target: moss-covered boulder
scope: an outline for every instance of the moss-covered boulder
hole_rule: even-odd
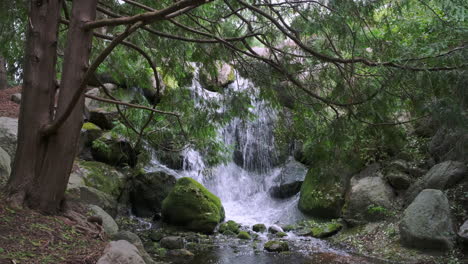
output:
[[[124,175],[113,167],[101,162],[93,161],[76,161],[75,164],[75,173],[80,173],[84,182],[86,186],[89,186],[116,197],[120,194],[124,179]]]
[[[332,222],[324,224],[315,226],[316,227],[311,228],[311,234],[309,234],[313,237],[320,238],[324,238],[329,237],[337,233],[342,229],[343,225],[341,223],[333,222]]]
[[[252,226],[252,230],[256,232],[260,232],[262,233],[266,231],[266,226],[263,224],[256,224]]]
[[[223,223],[219,226],[218,231],[219,233],[224,234],[239,234],[240,230],[240,225],[234,221],[230,220],[225,223]]]
[[[78,153],[80,159],[87,160],[92,160],[92,156],[91,152],[92,142],[102,136],[103,132],[101,128],[100,128],[96,125],[90,122],[87,122],[83,124],[80,134],[80,137]]]
[[[280,241],[273,240],[266,242],[264,245],[264,249],[270,252],[278,252],[289,251],[289,246],[287,242],[283,241]]]
[[[92,146],[91,152],[94,159],[101,162],[114,166],[121,166],[128,165],[133,168],[137,162],[137,154],[138,154],[129,141],[124,138],[119,136],[112,133],[105,133],[99,138],[93,141]]]
[[[245,231],[240,231],[238,235],[237,234],[237,238],[246,240],[250,240],[251,238],[251,237],[249,233]]]
[[[224,209],[219,198],[210,192],[202,185],[192,178],[185,177],[180,179],[179,179],[169,195],[163,202],[162,207],[162,214],[163,220],[170,224],[181,226],[193,231],[208,233],[212,233],[216,226],[225,218]]]
[[[310,169],[307,174],[303,184],[302,183],[299,204],[299,209],[304,213],[315,217],[328,218],[334,218],[340,216],[341,209],[344,203],[344,198],[345,186],[340,181],[336,181],[331,177],[324,177],[325,175],[318,173],[312,169]]]

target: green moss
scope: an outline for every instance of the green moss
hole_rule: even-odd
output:
[[[238,235],[237,234],[237,238],[241,239],[250,240],[251,238],[250,234],[245,231],[240,231]]]
[[[86,185],[97,189],[103,192],[116,196],[120,194],[120,190],[122,186],[123,182],[123,175],[112,167],[106,164],[100,162],[92,161],[81,161],[77,164],[84,173],[84,181]]]
[[[240,225],[234,221],[230,220],[225,223],[222,223],[219,227],[218,232],[224,234],[228,231],[229,231],[235,234],[238,234],[240,230],[239,229]]]
[[[218,223],[225,219],[224,209],[219,198],[210,192],[202,185],[193,179],[185,177],[178,180],[172,191],[163,202],[162,207],[162,215],[164,220],[168,223],[184,227],[190,230],[206,233],[212,233]]]
[[[320,174],[315,172],[313,169],[310,169],[307,174],[304,182],[301,187],[299,205],[299,209],[304,213],[318,217],[339,217],[342,205],[343,205],[343,188],[340,183],[336,182],[332,179],[319,179]]]
[[[278,237],[282,238],[288,236],[285,232],[279,232],[275,235]]]
[[[96,125],[95,124],[90,122],[87,122],[83,124],[82,129],[85,130],[101,130],[101,128]]]
[[[266,230],[266,226],[263,224],[255,224],[254,226],[253,224],[252,230],[256,232],[265,232]]]
[[[294,225],[287,225],[281,228],[286,232],[288,232],[296,229],[297,227]]]
[[[264,244],[264,249],[271,252],[279,252],[288,251],[289,249],[289,247],[287,243],[283,241],[279,241],[274,240],[270,241],[269,241]]]
[[[333,222],[328,224],[318,225],[316,226],[311,229],[311,234],[313,237],[320,238],[325,238],[331,236],[335,234],[341,230],[343,226],[339,223]]]

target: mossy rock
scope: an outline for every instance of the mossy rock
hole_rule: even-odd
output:
[[[289,251],[289,246],[287,242],[281,241],[272,240],[267,242],[264,245],[264,249],[270,252],[278,252]]]
[[[78,167],[83,176],[83,179],[86,186],[90,186],[115,197],[119,195],[123,184],[124,176],[121,172],[118,171],[114,168],[106,164],[100,162],[94,161],[80,161],[75,163]]]
[[[328,218],[332,218],[339,217],[344,203],[344,193],[345,189],[343,184],[338,181],[334,181],[331,177],[324,177],[320,174],[315,172],[314,169],[310,169],[307,174],[304,182],[301,188],[299,204],[299,209],[304,213],[315,217]]]
[[[253,225],[252,229],[253,231],[262,233],[266,231],[266,226],[263,224],[257,224]]]
[[[181,226],[193,231],[208,233],[212,233],[218,224],[223,221],[225,216],[223,207],[219,198],[210,192],[202,185],[192,178],[185,177],[178,180],[176,184],[166,199],[164,199],[162,206],[162,214],[163,220],[170,224]]]
[[[282,238],[288,236],[287,233],[283,232],[278,232],[276,235],[277,237]]]
[[[324,238],[329,237],[339,232],[343,227],[344,226],[340,223],[334,222],[316,226],[311,229],[311,236],[315,237],[316,238]]]
[[[121,166],[128,165],[133,168],[137,162],[137,152],[130,143],[129,141],[124,138],[115,135],[111,133],[105,133],[100,137],[92,142],[91,152],[94,159],[101,162],[114,166]]]
[[[251,238],[251,237],[249,233],[245,231],[240,231],[238,235],[237,234],[237,238],[246,240],[250,240]]]
[[[219,227],[218,232],[226,235],[226,232],[229,231],[234,234],[239,234],[240,230],[240,225],[234,221],[230,220],[225,223],[222,223]]]

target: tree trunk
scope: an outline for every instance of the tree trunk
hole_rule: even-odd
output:
[[[0,90],[4,90],[4,89],[8,88],[7,78],[6,67],[6,63],[4,59],[0,55]]]
[[[87,70],[91,47],[92,31],[85,31],[82,27],[83,23],[95,20],[97,0],[73,1],[71,22],[69,28],[63,65],[62,78],[59,93],[57,110],[54,114],[53,105],[55,97],[55,91],[54,82],[55,72],[38,75],[42,77],[45,76],[52,85],[42,96],[47,97],[44,101],[33,98],[23,103],[21,108],[18,146],[12,178],[9,183],[10,197],[21,203],[25,203],[30,207],[46,213],[55,213],[60,209],[72,167],[81,129],[84,104],[84,96],[82,95],[71,113],[58,130],[51,134],[44,136],[41,131],[45,124],[62,115],[67,107],[71,102],[73,95],[79,90]],[[37,117],[37,110],[38,106],[46,117],[31,129],[31,116]],[[41,70],[34,63],[27,72],[25,69],[25,79],[38,77],[34,72]],[[47,31],[43,31],[48,33],[52,24],[56,35],[58,20],[58,14],[52,23],[48,24]],[[48,1],[50,5],[56,5],[60,9],[61,1]],[[25,92],[34,93],[32,85],[25,87]],[[55,66],[55,48],[56,42],[54,42],[54,51],[48,54],[54,59]],[[27,144],[27,137],[32,135],[34,139],[29,142],[35,144]],[[28,43],[28,52],[30,47],[35,47],[33,43]],[[48,8],[46,12],[52,12]]]

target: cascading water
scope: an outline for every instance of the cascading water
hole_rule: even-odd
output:
[[[282,169],[275,167],[278,158],[275,146],[273,131],[277,113],[266,101],[258,99],[259,90],[248,80],[237,75],[237,80],[226,88],[225,94],[232,92],[249,92],[252,107],[249,110],[253,118],[246,120],[234,118],[228,125],[218,128],[218,135],[225,145],[233,147],[232,160],[227,163],[211,168],[206,166],[200,153],[190,148],[184,151],[184,171],[174,171],[166,168],[155,161],[154,165],[177,177],[189,176],[195,179],[204,185],[221,199],[226,213],[226,220],[232,220],[247,225],[262,223],[269,225],[277,223],[287,224],[295,222],[303,217],[297,208],[298,195],[288,199],[279,200],[273,199],[267,191],[274,185]],[[191,88],[194,100],[198,106],[209,100],[214,100],[221,104],[227,100],[221,94],[205,90],[198,81],[198,71],[197,69]],[[221,108],[220,115],[225,109]]]

